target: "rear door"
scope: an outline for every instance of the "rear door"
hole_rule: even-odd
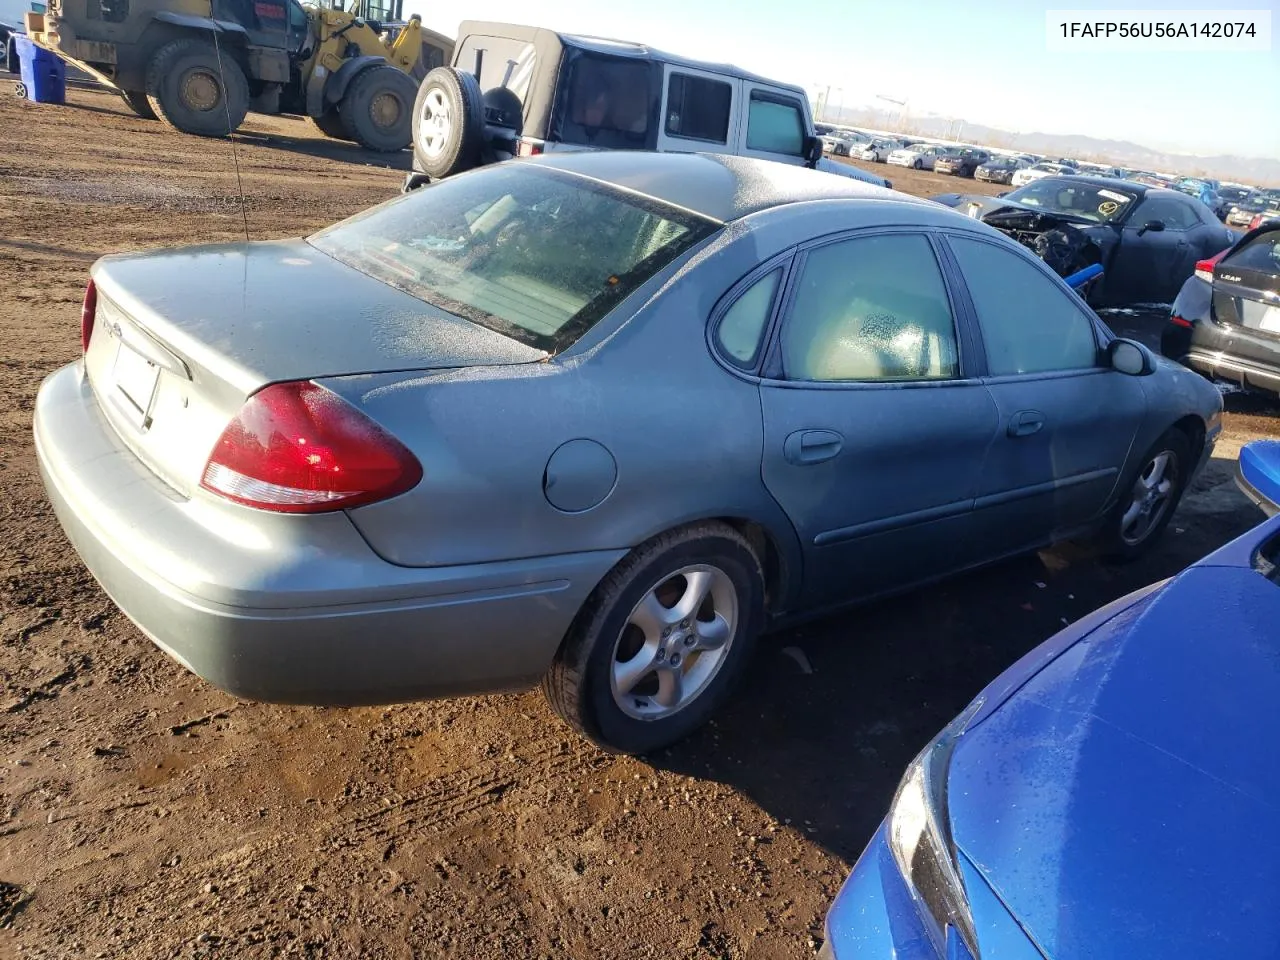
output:
[[[992,557],[1041,545],[1091,521],[1102,512],[1130,456],[1133,441],[1145,414],[1145,396],[1137,378],[1114,371],[1103,359],[1094,320],[1039,261],[1003,243],[956,233],[947,238],[980,328],[987,375],[985,382],[1000,419],[976,492],[976,521],[985,552]]]
[[[739,104],[742,94],[740,80],[685,66],[666,63],[664,67],[663,95],[658,134],[658,150],[664,152],[690,152],[735,153],[739,137]]]
[[[763,477],[767,487],[789,516],[805,548],[803,606],[813,609],[906,586],[973,562],[972,505],[985,454],[997,425],[995,406],[981,382],[966,375],[966,329],[958,325],[932,242],[925,233],[906,231],[855,234],[813,245],[797,257],[781,324],[760,387],[765,434]]]
[[[1226,349],[1232,355],[1270,367],[1280,366],[1280,228],[1255,236],[1215,265],[1212,292],[1212,318],[1231,334],[1231,343]]]

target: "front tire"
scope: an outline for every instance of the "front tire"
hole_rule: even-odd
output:
[[[389,64],[379,64],[363,70],[349,85],[339,107],[339,114],[343,126],[352,139],[367,149],[383,152],[395,152],[410,145],[412,133],[412,109],[417,88],[411,77]]]
[[[745,665],[764,618],[764,583],[760,561],[748,541],[730,526],[708,521],[663,534],[636,548],[605,577],[582,608],[541,684],[553,709],[574,729],[608,751],[642,755],[678,741],[705,723],[730,692]]]
[[[152,110],[164,123],[181,132],[208,137],[223,137],[238,129],[247,114],[250,99],[247,79],[228,49],[218,52],[210,42],[194,39],[178,39],[164,46],[152,57],[146,73],[146,92]]]
[[[913,164],[913,169],[917,170],[921,170],[923,165],[921,161],[917,159]]]
[[[1108,558],[1123,562],[1134,560],[1146,553],[1161,537],[1176,510],[1193,468],[1191,442],[1183,431],[1172,427],[1162,435],[1145,455],[1132,487],[1123,494],[1108,515],[1103,528],[1094,541],[1094,545]]]

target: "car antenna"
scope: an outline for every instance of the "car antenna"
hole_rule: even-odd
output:
[[[212,30],[219,75],[219,82],[223,85],[222,96],[228,129],[228,138],[231,143],[234,166],[239,194],[243,228],[246,242],[250,242],[250,235],[247,217],[247,207],[238,157],[238,147],[231,128],[231,122],[225,77],[221,56],[218,34],[220,30],[215,22]]]

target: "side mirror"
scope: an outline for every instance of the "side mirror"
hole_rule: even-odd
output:
[[[1107,348],[1107,356],[1111,367],[1117,371],[1132,376],[1147,376],[1154,372],[1157,364],[1154,354],[1145,346],[1135,341],[1121,338],[1112,341]]]
[[[824,152],[823,142],[818,136],[808,136],[804,142],[804,158],[807,165],[811,167],[815,166],[822,157]]]
[[[1165,225],[1163,221],[1159,220],[1152,220],[1145,223],[1138,231],[1138,237],[1149,231],[1154,232],[1161,232],[1165,230]]]

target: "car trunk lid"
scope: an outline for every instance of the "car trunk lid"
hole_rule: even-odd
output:
[[[104,415],[124,444],[179,494],[188,495],[197,487],[210,451],[224,428],[250,395],[269,383],[353,374],[537,362],[545,353],[448,313],[343,265],[300,240],[205,247],[103,258],[92,270],[99,297],[93,334],[85,358],[86,372]]]
[[[1230,332],[1232,340],[1229,350],[1232,354],[1269,365],[1280,363],[1280,230],[1270,230],[1248,239],[1214,265],[1212,284],[1212,318]]]

